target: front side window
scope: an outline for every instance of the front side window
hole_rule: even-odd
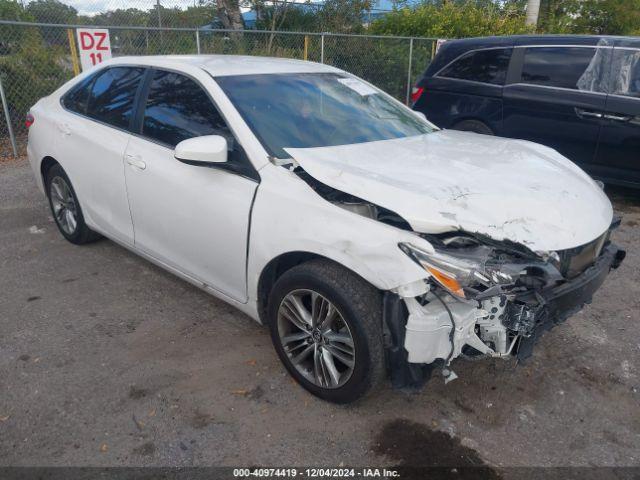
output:
[[[441,71],[437,76],[442,77],[474,81],[479,82],[497,85],[504,85],[511,55],[513,49],[507,48],[483,50],[468,53]]]
[[[525,48],[523,68],[520,80],[524,83],[584,91],[604,91],[601,85],[606,69],[606,60],[609,54],[609,49],[604,48],[582,47],[536,47],[534,48]]]
[[[620,95],[640,98],[640,50],[626,49],[615,49],[613,55],[611,73],[610,93]]]
[[[144,68],[124,67],[114,67],[106,70],[98,75],[91,88],[91,92],[88,101],[87,116],[126,130],[129,126],[134,107],[136,92],[144,74]]]
[[[212,103],[205,91],[193,80],[183,75],[177,73],[157,70],[154,75],[146,102],[142,130],[142,134],[163,144],[174,147],[183,140],[204,135],[222,135],[227,139],[229,150],[233,150],[233,137],[224,120]]]
[[[308,73],[304,74],[264,74],[215,77],[217,82],[270,155],[279,158],[289,158],[284,148],[307,148],[353,144],[421,135],[433,131],[433,127],[405,107],[398,104],[387,95],[355,78],[335,73]]]

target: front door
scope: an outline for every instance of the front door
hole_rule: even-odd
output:
[[[606,93],[602,87],[600,74],[610,55],[610,47],[582,47],[529,46],[515,48],[513,61],[522,63],[521,75],[515,82],[505,86],[503,94],[504,109],[503,134],[508,137],[527,140],[549,146],[587,170],[593,162],[599,137],[606,100]]]
[[[229,163],[244,161],[242,151],[222,117],[203,88],[194,80],[179,73],[155,70],[143,104],[144,112],[140,119],[139,134],[132,137],[125,153],[125,174],[129,201],[134,225],[135,245],[144,252],[200,282],[238,301],[246,302],[246,255],[251,205],[258,183],[254,180],[228,170],[183,164],[174,158],[174,148],[181,140],[204,135],[224,135],[229,143]]]
[[[595,173],[604,179],[627,183],[640,183],[640,41],[637,48],[625,47],[616,47],[613,53],[610,83],[610,94],[607,99],[603,125],[595,166]]]

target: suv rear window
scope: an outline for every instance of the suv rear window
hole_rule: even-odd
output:
[[[599,80],[601,76],[600,68],[603,60],[602,56],[607,54],[607,50],[588,47],[536,47],[525,49],[521,81],[530,84],[589,91],[598,90]],[[598,51],[603,55],[597,55]]]
[[[496,49],[481,50],[467,53],[450,65],[444,68],[438,75],[440,77],[453,78],[497,85],[502,85],[505,83],[506,75],[512,51],[512,48],[500,48]]]

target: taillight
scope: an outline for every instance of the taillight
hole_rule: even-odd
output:
[[[411,94],[411,102],[415,104],[419,99],[423,93],[425,88],[421,87],[413,87]]]
[[[26,117],[25,118],[25,125],[28,129],[35,121],[35,119],[34,117],[31,113],[27,113]]]

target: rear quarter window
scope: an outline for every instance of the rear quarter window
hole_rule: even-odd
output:
[[[143,77],[145,69],[136,67],[114,67],[106,70],[97,76],[91,87],[88,101],[87,116],[114,126],[125,129],[129,127],[134,105],[137,90]]]
[[[495,49],[480,50],[467,53],[440,71],[437,76],[441,77],[465,80],[497,85],[504,85],[512,51],[512,48],[493,48]]]
[[[95,74],[86,78],[70,89],[62,98],[62,105],[69,110],[78,113],[85,114],[86,112],[87,104],[90,92],[91,85],[95,77]]]

